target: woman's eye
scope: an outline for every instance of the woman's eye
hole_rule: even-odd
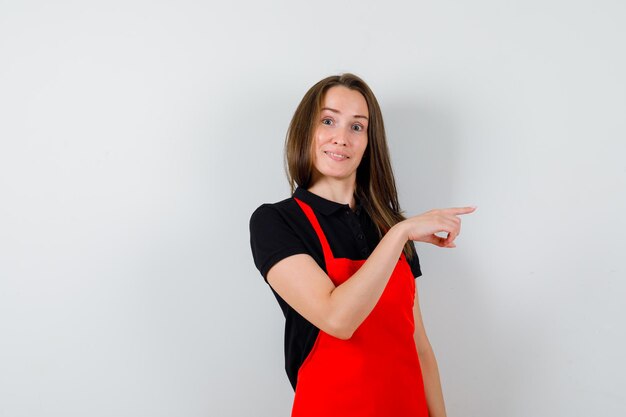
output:
[[[363,130],[363,126],[356,124],[358,125],[353,125],[353,130],[357,131],[361,131]]]
[[[330,125],[332,122],[332,120],[327,118],[325,119],[323,119],[322,122],[323,124]]]

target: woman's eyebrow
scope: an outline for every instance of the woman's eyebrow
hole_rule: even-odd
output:
[[[326,107],[324,107],[320,110],[327,110],[340,114],[342,113],[338,110],[332,108]],[[368,117],[361,115],[355,115],[352,117],[358,118],[362,118],[368,120]]]

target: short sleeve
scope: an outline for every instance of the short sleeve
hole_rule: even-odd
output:
[[[266,282],[267,282],[267,274],[271,267],[281,260],[292,255],[307,252],[300,238],[281,215],[276,208],[269,204],[263,204],[255,210],[251,216],[249,223],[250,235],[250,242],[254,263]]]
[[[419,258],[416,250],[415,254],[411,260],[407,259],[413,274],[415,278],[417,278],[422,275]],[[414,241],[411,241],[411,244],[415,250],[415,245]]]

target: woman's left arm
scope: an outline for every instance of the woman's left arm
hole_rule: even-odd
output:
[[[414,306],[413,310],[415,325],[414,337],[419,357],[427,403],[429,413],[429,417],[446,417],[446,413],[444,401],[438,368],[435,356],[425,331],[418,300],[417,286],[416,285]]]

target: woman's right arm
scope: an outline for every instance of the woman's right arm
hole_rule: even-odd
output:
[[[276,263],[267,273],[267,281],[278,294],[293,308],[315,326],[327,333],[341,339],[349,339],[373,309],[381,296],[407,240],[428,242],[442,247],[455,247],[454,241],[460,230],[460,220],[457,215],[471,213],[475,208],[465,207],[430,211],[407,219],[393,226],[385,235],[360,269],[342,284],[336,287],[328,276],[308,254],[298,254],[287,257]],[[447,238],[435,236],[439,232],[448,232]]]

